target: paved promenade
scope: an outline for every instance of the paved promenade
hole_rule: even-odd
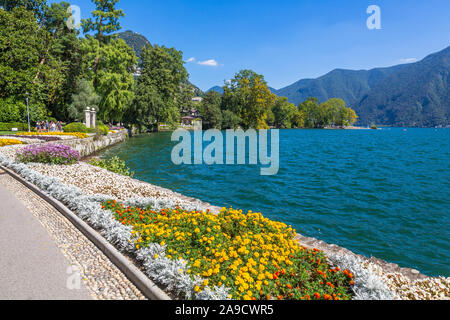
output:
[[[75,290],[68,289],[67,283],[76,283],[67,272],[70,267],[69,261],[65,258],[48,233],[35,216],[27,210],[23,204],[8,190],[0,183],[0,300],[89,300],[93,298],[81,280],[81,289]],[[0,170],[0,175],[6,174]]]

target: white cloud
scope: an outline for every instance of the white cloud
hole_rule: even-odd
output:
[[[209,59],[211,60],[202,61],[196,62],[200,65],[207,66],[217,67],[219,65],[217,61],[213,59]]]
[[[398,61],[402,64],[413,63],[418,61],[418,59],[414,58],[403,58]]]
[[[196,58],[195,60],[195,57],[192,57],[185,61],[186,63],[195,62]]]

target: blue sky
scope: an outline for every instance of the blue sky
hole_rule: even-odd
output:
[[[192,82],[205,91],[215,85],[221,85],[241,69],[251,69],[263,75],[270,86],[279,89],[300,79],[318,77],[336,68],[361,69],[389,66],[422,59],[429,54],[443,49],[450,45],[450,0],[444,0],[338,0],[280,0],[276,1],[258,0],[163,0],[159,1],[121,0],[118,6],[124,10],[126,17],[121,19],[122,30],[132,30],[144,35],[153,43],[183,50],[185,60],[192,58],[186,65]],[[365,23],[369,16],[366,12],[368,5],[378,5],[381,10],[382,30],[369,30]],[[69,3],[80,6],[82,18],[87,18],[94,7],[90,0],[73,0]]]

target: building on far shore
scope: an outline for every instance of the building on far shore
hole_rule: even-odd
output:
[[[201,97],[195,97],[191,99],[193,100],[191,101],[196,102],[200,102],[200,104],[203,100],[203,98]]]
[[[182,117],[182,123],[180,124],[187,126],[192,126],[196,120],[201,120],[201,115],[199,110],[195,109],[191,109],[186,116]]]

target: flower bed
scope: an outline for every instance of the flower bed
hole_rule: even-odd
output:
[[[218,216],[208,212],[188,212],[179,208],[174,210],[164,209],[158,212],[148,209],[125,207],[115,201],[103,202],[103,208],[112,211],[116,220],[125,225],[133,226],[132,237],[136,249],[146,248],[155,243],[165,247],[166,257],[170,259],[187,261],[187,273],[205,278],[202,284],[195,287],[195,292],[199,293],[209,286],[230,288],[230,299],[259,300],[284,299],[309,300],[347,300],[351,299],[350,286],[354,284],[352,274],[347,270],[343,271],[329,266],[323,253],[318,250],[309,250],[299,246],[294,239],[296,232],[284,224],[266,219],[259,213],[249,212],[246,216],[242,211],[223,209]]]
[[[19,140],[13,139],[9,139],[10,138],[6,139],[0,139],[0,147],[8,146],[13,145],[17,145],[24,144]]]
[[[72,136],[77,138],[84,139],[89,137],[86,133],[70,132],[47,132],[43,133],[20,133],[17,135],[34,136]]]
[[[16,138],[24,138],[28,139],[39,140],[47,142],[53,142],[63,140],[59,137],[55,136],[43,136],[27,135],[21,134],[23,135],[15,135]]]
[[[63,145],[46,144],[44,145],[31,145],[26,147],[17,153],[17,158],[20,162],[27,163],[39,163],[62,164],[66,165],[75,163],[81,158],[78,152],[67,146]]]

